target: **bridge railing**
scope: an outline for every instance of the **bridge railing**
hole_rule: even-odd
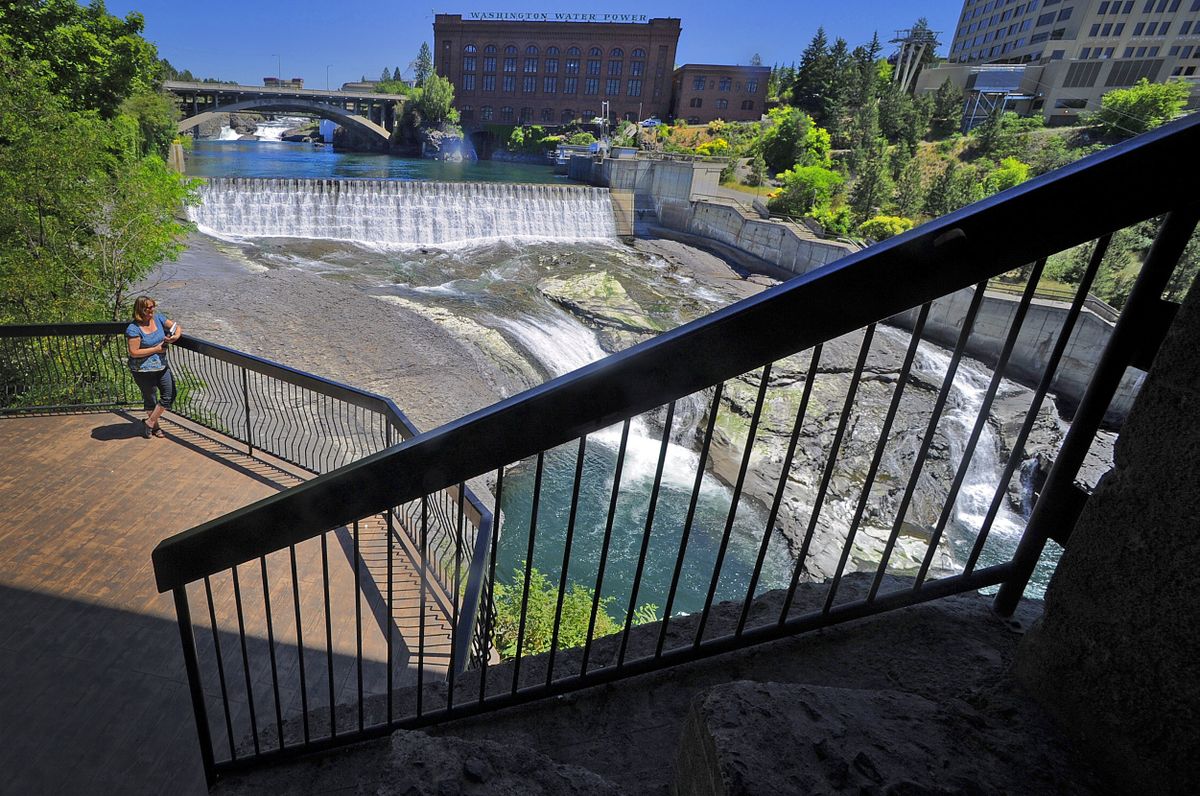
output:
[[[759,294],[618,354],[168,540],[153,553],[158,586],[174,595],[208,776],[362,739],[546,697],[956,593],[998,586],[997,607],[1010,614],[1051,538],[1064,544],[1085,497],[1073,483],[1121,375],[1130,366],[1146,368],[1171,316],[1161,294],[1195,228],[1200,206],[1184,181],[1160,182],[1161,171],[1194,161],[1200,141],[1200,116],[1112,148]],[[430,676],[430,648],[397,649],[390,634],[371,650],[349,644],[337,661],[331,646],[317,679],[275,662],[304,660],[311,651],[301,638],[247,637],[242,613],[272,617],[265,595],[280,591],[318,608],[327,623],[354,615],[354,605],[337,608],[328,579],[302,584],[286,568],[288,554],[398,505],[420,505],[418,546],[425,548],[431,496],[485,473],[495,473],[497,533],[479,537],[471,572],[491,646],[503,657],[444,680]],[[1043,422],[1048,389],[1113,235],[1125,227],[1164,215],[1146,262],[1023,530],[997,526],[1033,428]],[[1007,364],[1048,257],[1079,245],[1087,265],[1041,381],[1025,396],[1006,450],[985,441]],[[967,385],[964,351],[989,278],[1032,263],[1032,272],[1001,349]],[[942,355],[922,345],[922,326],[932,300],[977,284],[954,350]],[[911,337],[882,327],[880,322],[916,307],[919,319]],[[246,596],[238,580],[261,572],[262,594]],[[1000,457],[995,472],[979,480],[976,458]]]

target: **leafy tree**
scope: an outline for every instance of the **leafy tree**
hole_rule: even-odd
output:
[[[931,123],[934,134],[940,137],[947,135],[959,129],[962,117],[964,99],[962,90],[948,78],[934,91]]]
[[[102,0],[93,0],[85,7],[72,0],[21,0],[0,6],[0,36],[10,36],[11,56],[46,63],[50,91],[67,99],[72,110],[94,109],[106,119],[116,115],[122,102],[131,95],[152,91],[158,82],[160,70],[155,47],[140,36],[144,26],[144,17],[132,11],[123,20],[108,14]]]
[[[952,212],[976,201],[983,197],[983,190],[977,170],[972,166],[950,162],[934,181],[926,195],[925,210],[929,215],[936,217]]]
[[[567,139],[567,144],[575,146],[589,146],[597,140],[591,132],[581,131],[573,134]]]
[[[831,138],[828,132],[816,126],[807,114],[791,106],[782,106],[769,111],[770,125],[762,137],[761,153],[767,167],[773,173],[784,171],[796,164],[828,167],[830,163]]]
[[[800,216],[808,214],[814,207],[829,204],[837,191],[844,182],[844,178],[835,172],[819,166],[797,166],[777,175],[782,185],[781,189],[770,203],[771,209],[790,215]]]
[[[176,102],[171,95],[161,92],[146,92],[129,97],[120,105],[120,113],[135,120],[139,129],[141,154],[155,154],[164,159],[168,156],[171,144],[177,136],[177,123],[181,116]]]
[[[1181,80],[1175,80],[1164,83],[1152,83],[1143,77],[1136,85],[1125,89],[1115,89],[1104,94],[1101,100],[1101,109],[1094,115],[1094,120],[1107,134],[1120,138],[1125,138],[1145,132],[1169,121],[1182,111],[1187,102],[1190,90],[1188,82]]]
[[[893,187],[890,176],[890,165],[888,159],[886,142],[879,138],[866,150],[854,185],[850,193],[849,204],[857,220],[864,221],[875,213],[892,197]]]
[[[445,123],[458,124],[458,111],[453,107],[454,95],[453,86],[448,79],[431,73],[415,95],[414,105],[427,126],[437,126]]]
[[[857,231],[863,236],[878,241],[884,240],[914,228],[914,222],[908,218],[892,216],[875,216],[860,224]]]
[[[997,193],[1017,185],[1027,180],[1030,175],[1030,166],[1015,158],[1009,157],[1002,159],[998,167],[988,173],[984,180],[984,189],[987,194]]]
[[[417,56],[414,67],[414,82],[417,87],[424,87],[425,83],[433,73],[433,62],[430,48],[427,42],[423,42]]]
[[[827,235],[836,235],[845,236],[850,234],[852,228],[851,209],[843,204],[834,206],[821,206],[813,208],[810,217],[817,221],[823,228]]]
[[[894,200],[896,208],[902,215],[911,217],[916,215],[922,208],[925,202],[925,192],[920,164],[916,157],[911,157],[903,165],[896,180]]]

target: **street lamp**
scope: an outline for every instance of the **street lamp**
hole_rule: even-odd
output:
[[[277,67],[276,78],[277,82],[281,82],[281,76],[282,72],[281,67],[281,57],[278,53],[273,56],[277,58]]]

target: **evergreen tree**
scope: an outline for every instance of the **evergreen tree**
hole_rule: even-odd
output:
[[[433,65],[431,51],[427,42],[423,42],[416,59],[414,69],[414,79],[416,87],[422,87],[433,71]]]
[[[824,113],[823,97],[827,88],[831,81],[831,62],[827,38],[823,27],[819,27],[810,43],[802,53],[791,90],[792,104],[802,110],[815,119],[823,117]]]
[[[380,82],[388,82],[391,78],[391,71],[385,67],[384,67],[382,71],[381,76],[379,79]]]
[[[959,167],[955,162],[950,162],[940,174],[935,178],[926,195],[924,205],[925,212],[932,217],[939,217],[956,209],[952,204],[950,196],[955,175]]]
[[[402,80],[402,76],[400,68],[398,66],[394,68],[391,78],[392,80],[398,82]]]
[[[762,59],[760,53],[756,53],[751,56],[750,62],[750,66],[762,66]]]
[[[847,123],[850,112],[852,96],[857,82],[857,71],[845,40],[839,37],[830,48],[828,66],[828,77],[823,89],[822,116],[814,119],[818,125],[828,130],[838,148],[849,145]]]
[[[931,123],[934,135],[941,137],[960,129],[963,110],[963,92],[948,77],[936,91],[933,96]]]
[[[860,166],[856,181],[850,193],[849,204],[854,214],[855,220],[860,223],[875,215],[892,196],[893,188],[886,142],[882,139],[875,139],[860,157]]]
[[[910,157],[903,164],[896,181],[894,200],[897,211],[906,217],[915,217],[921,210],[925,202],[925,194],[919,160],[915,157]]]

